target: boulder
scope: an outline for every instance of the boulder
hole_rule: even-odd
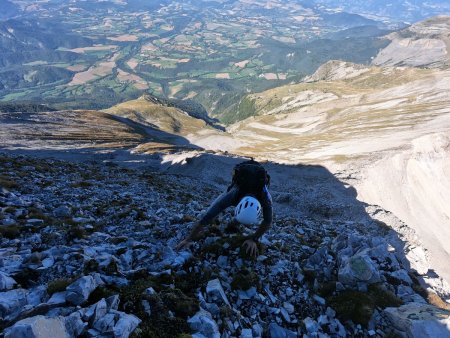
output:
[[[450,311],[441,309],[431,305],[419,303],[409,303],[397,308],[387,308],[383,311],[394,328],[401,332],[410,338],[419,338],[450,337]]]
[[[12,319],[11,316],[14,317],[22,310],[24,306],[28,304],[27,297],[27,291],[24,289],[16,289],[0,293],[0,319]]]
[[[215,279],[209,281],[206,288],[206,292],[210,300],[215,302],[216,301],[222,302],[230,306],[230,304],[227,298],[220,282],[219,279]]]
[[[113,333],[115,338],[128,338],[130,335],[137,327],[141,322],[139,318],[133,315],[118,311],[112,311],[112,313],[116,314],[116,318],[118,317],[113,328]]]
[[[66,302],[66,292],[64,291],[62,292],[58,292],[53,294],[49,300],[48,299],[47,304],[52,305],[64,305]]]
[[[427,258],[424,250],[420,247],[408,247],[409,251],[406,255],[406,257],[410,263],[412,269],[416,270],[419,275],[423,275],[427,274],[428,270],[429,267]]]
[[[115,315],[110,313],[108,313],[103,317],[96,322],[95,322],[93,327],[98,331],[103,333],[107,333],[112,332],[115,322]]]
[[[5,338],[56,338],[54,337],[63,338],[69,338],[71,337],[68,332],[65,325],[65,321],[64,317],[56,317],[52,318],[43,316],[37,316],[33,317],[27,318],[18,322],[13,326],[5,330]]]
[[[115,295],[108,297],[106,300],[107,307],[108,313],[111,309],[113,310],[117,310],[119,305],[120,301],[119,295]]]
[[[4,272],[0,272],[0,291],[10,290],[13,289],[16,284],[17,284],[15,280],[5,273]]]
[[[358,254],[349,258],[343,265],[339,270],[338,275],[338,279],[342,284],[347,285],[355,285],[360,282],[369,283],[373,283],[380,282],[380,275],[378,270],[375,264],[368,255],[362,254]]]
[[[73,337],[77,337],[81,335],[87,329],[88,325],[88,323],[84,322],[80,313],[79,311],[73,313],[66,317],[65,318],[65,323],[66,329],[70,336]]]
[[[220,338],[219,328],[216,322],[212,318],[210,313],[203,310],[198,311],[192,318],[188,319],[188,323],[192,330],[196,331],[201,334],[208,338]]]
[[[68,217],[71,215],[72,211],[70,207],[63,205],[53,210],[53,212],[54,216],[59,217]]]
[[[96,281],[91,275],[82,277],[67,287],[66,292],[67,290],[66,299],[70,304],[76,305],[80,305],[87,301],[89,296],[91,292],[95,290],[98,285]]]
[[[101,299],[100,301],[95,304],[91,305],[86,311],[84,320],[89,322],[91,325],[95,322],[97,321],[104,316],[105,316],[108,310],[107,305],[105,299]]]
[[[272,322],[269,326],[269,330],[270,338],[295,338],[297,337],[297,333],[293,331],[284,328],[280,326],[274,322]]]

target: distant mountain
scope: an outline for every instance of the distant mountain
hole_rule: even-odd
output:
[[[74,53],[58,50],[58,48],[73,48],[91,44],[90,39],[70,32],[59,24],[47,21],[27,20],[7,20],[0,23],[0,67],[4,67],[11,66],[33,61],[38,61],[49,63],[63,61],[74,61],[78,56]]]
[[[315,4],[323,7],[329,9],[333,8],[342,10],[347,12],[365,15],[371,17],[388,18],[392,20],[403,21],[412,23],[435,15],[446,14],[450,12],[450,2],[446,0],[433,0],[429,1],[417,0],[412,1],[404,0],[357,0],[353,1],[341,0],[312,0]]]
[[[20,13],[18,5],[17,7],[14,3],[13,3],[7,0],[0,0],[0,20],[3,19],[8,19]]]
[[[413,25],[403,30],[389,34],[386,38],[390,41],[389,45],[381,50],[373,61],[373,65],[386,66],[406,66],[436,68],[448,68],[450,64],[450,16],[438,16]]]

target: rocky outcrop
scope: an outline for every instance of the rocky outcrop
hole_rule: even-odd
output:
[[[370,67],[368,67],[358,64],[336,60],[332,60],[327,62],[319,67],[312,75],[306,77],[301,81],[305,82],[332,81],[343,80],[356,77],[366,72],[370,71]]]
[[[64,318],[58,317],[54,318],[42,316],[38,316],[34,317],[28,318],[22,320],[18,322],[11,328],[6,330],[5,334],[5,338],[50,338],[54,337],[69,338],[71,337],[66,329],[65,324]]]
[[[439,337],[450,337],[450,311],[443,310],[427,304],[417,303],[410,303],[397,308],[388,308],[384,310],[391,324],[397,329],[399,334],[412,338]]]
[[[392,41],[386,48],[382,49],[372,62],[374,65],[383,66],[405,66],[435,68],[447,68],[450,64],[449,54],[450,42],[448,35],[450,28],[450,16],[439,16],[434,18],[415,24],[399,32],[394,32],[386,37]]]

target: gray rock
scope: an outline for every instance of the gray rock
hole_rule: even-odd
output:
[[[308,317],[304,319],[303,322],[308,333],[312,334],[317,332],[318,331],[320,327],[318,323],[314,320],[309,317]]]
[[[406,255],[406,257],[410,263],[412,269],[416,270],[419,275],[425,275],[428,271],[428,267],[429,269],[428,263],[425,252],[424,251],[421,247],[411,247],[410,246],[409,251]]]
[[[337,337],[347,337],[347,333],[344,327],[340,322],[339,320],[335,319],[329,324],[329,329],[331,333],[332,333]]]
[[[45,269],[49,268],[53,266],[55,262],[54,258],[50,256],[51,257],[48,257],[42,260],[42,267]]]
[[[335,318],[336,314],[335,310],[331,309],[333,308],[327,307],[326,312],[326,316],[327,314],[328,318],[332,319]]]
[[[100,332],[104,333],[108,333],[112,332],[114,327],[115,321],[115,315],[111,313],[107,313],[104,317],[100,318],[97,322],[94,323],[93,328]]]
[[[407,272],[407,271],[403,270],[398,270],[391,273],[390,275],[393,277],[406,283],[409,285],[413,284],[412,283],[412,281]]]
[[[97,285],[107,284],[108,285],[114,285],[120,287],[128,286],[129,284],[129,280],[125,278],[116,276],[113,276],[101,275],[101,279],[99,283],[97,280]]]
[[[151,287],[150,287],[146,289],[146,294],[151,295],[155,295],[156,293],[156,291]]]
[[[216,322],[212,318],[208,311],[201,310],[195,314],[192,318],[188,319],[188,323],[192,330],[196,331],[201,334],[208,338],[220,338],[219,328]]]
[[[252,331],[254,336],[257,337],[262,337],[263,333],[263,327],[259,324],[254,324],[252,327]]]
[[[290,314],[293,314],[295,310],[294,305],[288,302],[284,302],[283,305],[284,309]]]
[[[288,330],[280,326],[277,323],[273,322],[269,325],[269,333],[271,338],[296,338],[297,336],[296,332]]]
[[[253,338],[252,329],[242,329],[240,336],[240,338]]]
[[[146,300],[142,300],[141,303],[144,309],[144,312],[150,317],[152,313],[151,308],[150,302]]]
[[[16,284],[17,284],[15,280],[7,274],[3,272],[0,272],[0,291],[10,290],[13,289]]]
[[[27,222],[28,225],[35,226],[39,226],[44,224],[44,220],[40,219],[28,219]]]
[[[73,217],[72,220],[73,222],[81,224],[85,224],[93,221],[95,220],[91,218],[77,217]]]
[[[415,338],[419,338],[450,337],[450,311],[441,309],[431,305],[419,303],[409,303],[397,308],[386,308],[384,312],[392,326],[398,330],[405,333],[408,337]]]
[[[209,299],[214,302],[217,301],[222,302],[229,306],[230,306],[230,304],[227,298],[219,280],[220,279],[215,279],[209,281],[206,288],[206,292],[208,296]]]
[[[245,291],[241,290],[238,290],[238,295],[239,299],[243,300],[247,300],[252,299],[255,295],[256,297],[257,292],[256,287],[251,287],[251,288]]]
[[[323,298],[317,295],[313,295],[313,299],[319,303],[319,304],[324,305],[326,304],[326,300]]]
[[[222,268],[226,268],[228,265],[228,257],[226,256],[219,256],[217,260],[217,265]]]
[[[71,337],[77,337],[79,336],[87,330],[88,324],[88,323],[83,322],[82,317],[81,319],[81,315],[78,311],[73,313],[66,317],[65,318],[65,326],[67,331]]]
[[[10,218],[7,218],[2,220],[2,225],[7,226],[15,225],[16,223],[16,221],[15,220]]]
[[[13,326],[5,330],[5,338],[69,338],[71,337],[65,326],[65,321],[64,317],[56,317],[52,318],[43,316],[34,316],[36,317],[27,318],[18,322]]]
[[[291,322],[289,314],[285,308],[283,307],[279,309],[281,310],[280,311],[283,318],[287,323],[290,323]]]
[[[100,301],[95,304],[91,305],[86,311],[84,320],[89,322],[91,325],[95,322],[97,321],[107,313],[108,309],[107,303],[106,303],[105,299],[101,299]]]
[[[47,302],[47,304],[54,305],[62,305],[66,303],[66,292],[64,291],[62,292],[58,292],[53,294]]]
[[[116,311],[112,312],[118,316],[118,318],[113,328],[113,333],[115,338],[128,338],[130,334],[134,331],[141,322],[141,321],[138,317],[118,311]]]
[[[339,269],[338,276],[338,280],[345,285],[355,285],[359,282],[370,283],[375,283],[380,281],[380,275],[377,268],[375,264],[370,257],[364,254],[357,254],[346,261],[344,265]]]
[[[87,301],[89,296],[91,292],[95,290],[98,285],[96,281],[92,275],[82,277],[67,287],[66,292],[67,290],[66,300],[72,304],[76,305],[80,305]]]
[[[66,206],[62,205],[64,206],[57,207],[59,208],[54,209],[53,214],[54,216],[59,217],[67,217],[71,215],[72,211],[70,207]]]
[[[112,310],[117,310],[119,305],[120,301],[119,295],[115,295],[111,296],[106,299],[107,309],[108,312]]]
[[[19,314],[22,310],[24,306],[28,304],[27,297],[27,290],[23,289],[16,289],[0,293],[0,319],[12,319]]]

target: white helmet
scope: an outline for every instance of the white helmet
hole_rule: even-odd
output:
[[[235,219],[239,222],[246,225],[259,225],[262,220],[262,208],[260,202],[256,198],[249,196],[244,196],[241,200],[235,209]]]

